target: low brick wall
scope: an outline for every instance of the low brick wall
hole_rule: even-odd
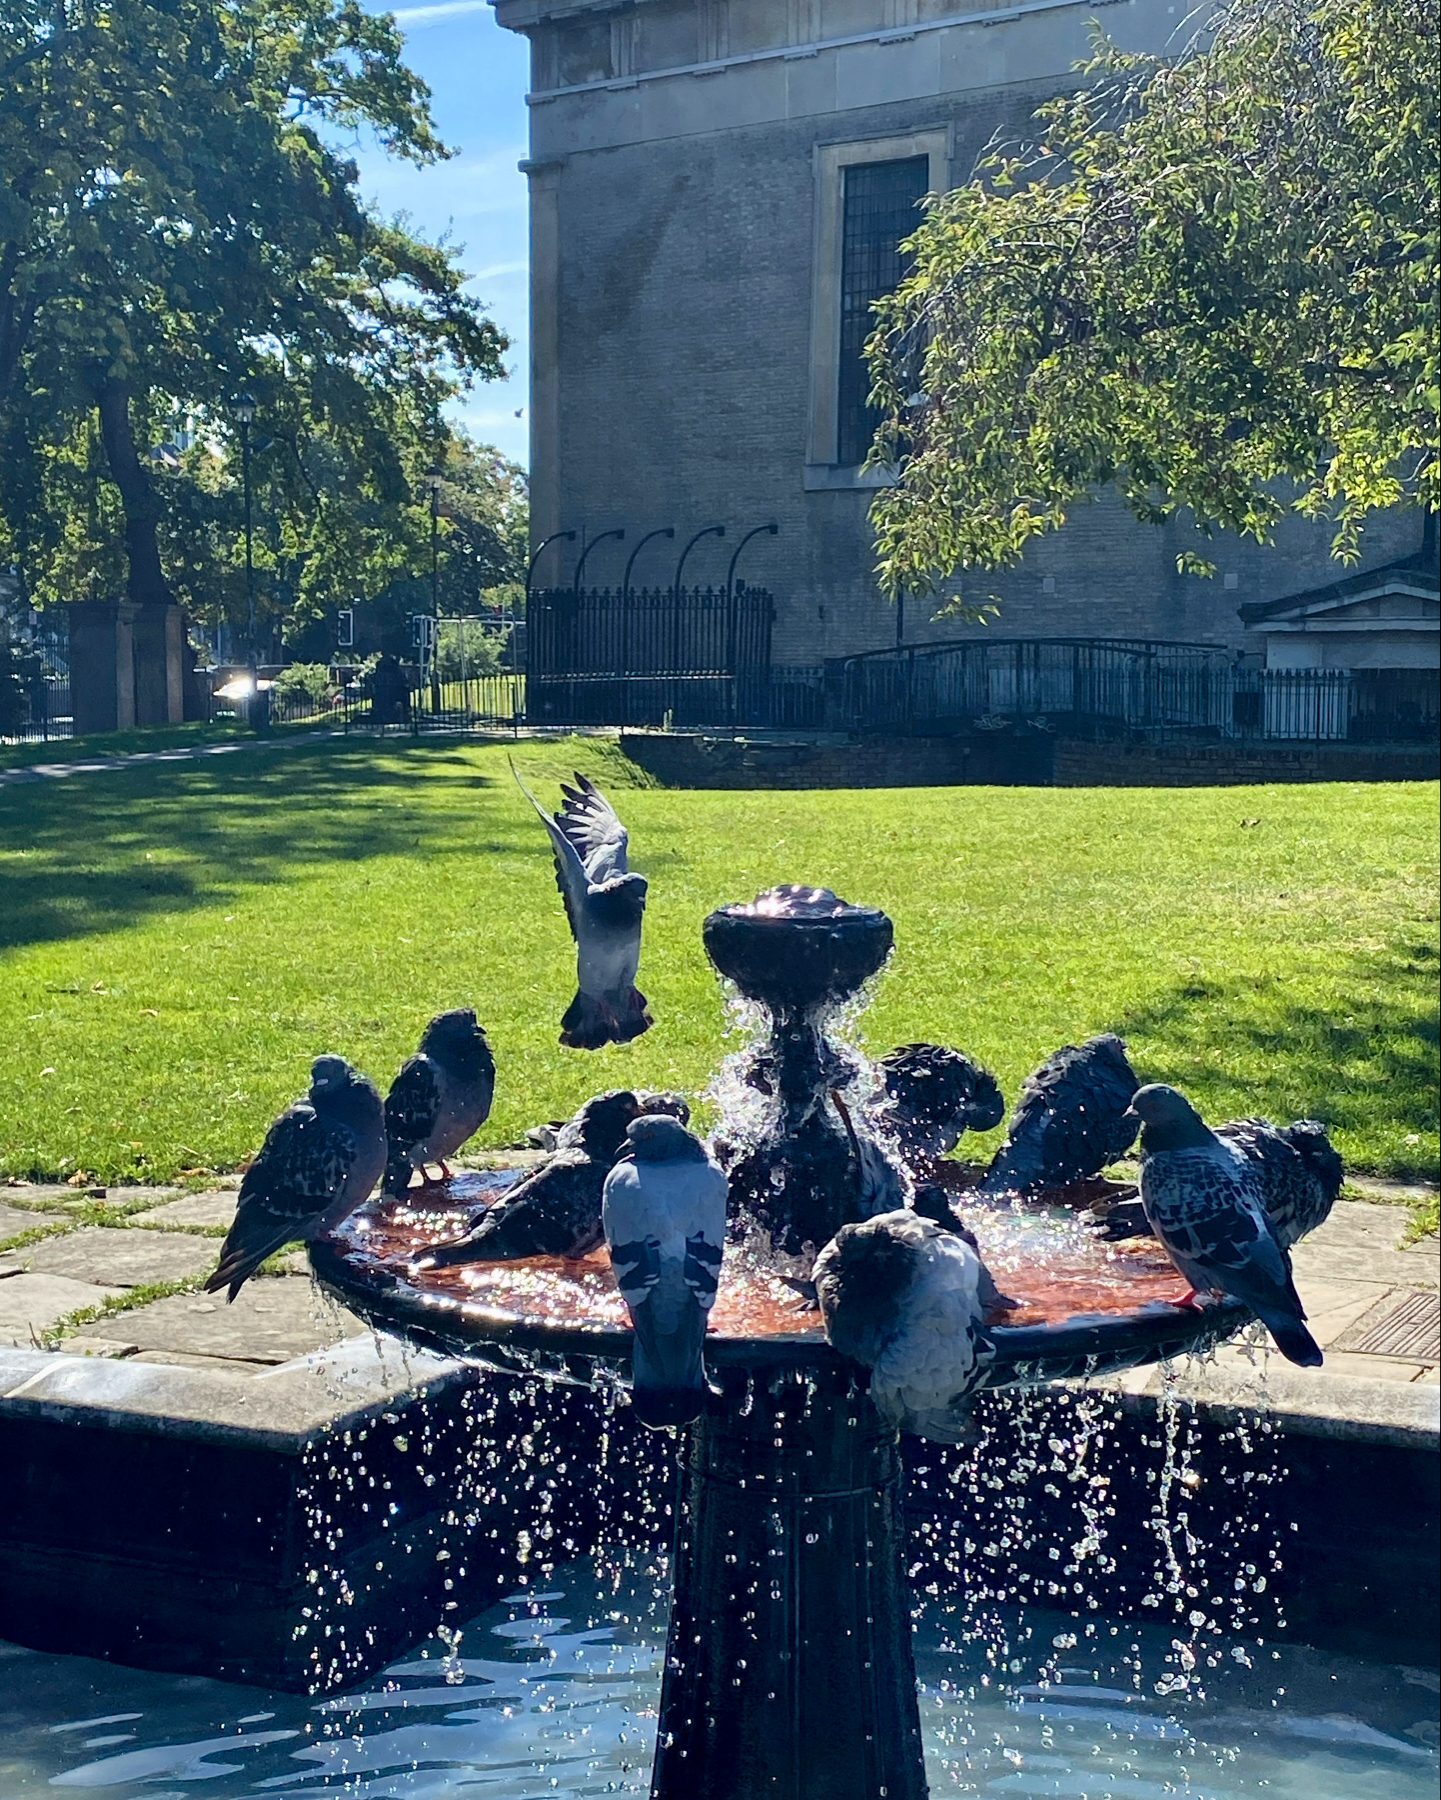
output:
[[[1201,786],[1294,783],[1430,780],[1441,774],[1441,756],[1435,746],[1320,744],[1139,744],[1103,743],[1063,738],[1056,741],[1052,777],[1054,785],[1070,787],[1119,786]]]
[[[716,737],[686,733],[622,732],[622,752],[667,787],[740,790],[985,785],[1049,785],[1053,740],[1043,736],[999,737],[995,739],[844,737],[834,733],[778,738]]]

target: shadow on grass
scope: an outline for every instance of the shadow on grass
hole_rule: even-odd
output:
[[[1407,1137],[1433,1138],[1437,1130],[1437,952],[1434,946],[1410,941],[1347,958],[1334,970],[1327,999],[1297,998],[1290,982],[1273,978],[1182,986],[1124,1015],[1115,1029],[1144,1050],[1145,1078],[1166,1081],[1191,1092],[1213,1117],[1258,1113],[1280,1120],[1314,1116],[1337,1130],[1389,1137],[1395,1145],[1380,1172],[1435,1178],[1435,1156],[1431,1145],[1406,1143]]]
[[[120,929],[149,915],[232,901],[248,887],[285,882],[294,869],[326,860],[341,862],[403,854],[422,858],[467,849],[549,857],[543,837],[517,829],[513,841],[496,832],[508,824],[489,801],[499,783],[460,755],[388,745],[382,762],[372,747],[329,744],[295,748],[280,756],[235,756],[199,764],[149,765],[13,788],[0,795],[0,949]]]

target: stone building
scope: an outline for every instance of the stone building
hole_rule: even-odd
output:
[[[534,542],[565,528],[585,536],[624,527],[627,539],[597,546],[586,582],[615,583],[640,533],[672,525],[681,539],[708,523],[725,523],[728,537],[697,544],[686,580],[719,581],[740,532],[773,519],[780,530],[748,545],[741,573],[775,593],[774,663],[798,669],[896,642],[898,616],[875,585],[867,510],[872,479],[859,470],[870,435],[859,355],[874,298],[896,280],[896,247],[923,193],[962,182],[995,134],[1021,134],[1036,106],[1068,84],[1094,18],[1126,48],[1162,50],[1191,9],[1177,0],[658,0],[493,0],[499,20],[531,41],[532,465]],[[907,642],[985,630],[994,636],[1138,637],[1209,642],[1264,652],[1257,607],[1336,579],[1325,528],[1288,519],[1273,550],[1227,538],[1209,548],[1219,573],[1211,580],[1178,575],[1176,553],[1199,542],[1189,526],[1142,527],[1105,495],[1029,550],[1022,566],[976,584],[1001,602],[1000,619],[985,629],[929,619],[913,601],[903,622]],[[1363,568],[1391,563],[1419,547],[1421,524],[1414,514],[1382,518],[1368,531]],[[676,549],[658,540],[642,552],[634,583],[669,581]],[[557,548],[536,573],[541,584],[569,574]]]

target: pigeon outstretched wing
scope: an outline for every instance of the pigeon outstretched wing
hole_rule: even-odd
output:
[[[585,863],[577,846],[557,821],[525,785],[512,763],[512,772],[522,792],[531,803],[549,835],[554,857],[557,885],[562,897],[573,938],[579,943],[586,928],[585,911],[590,885]]]
[[[562,812],[555,817],[555,824],[580,857],[589,883],[597,887],[614,878],[628,873],[628,833],[611,804],[585,775],[576,772],[574,786],[561,782],[565,804]]]

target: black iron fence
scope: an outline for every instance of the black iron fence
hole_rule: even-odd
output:
[[[527,618],[527,666],[529,674],[543,680],[559,677],[676,679],[753,677],[769,670],[774,606],[770,592],[738,583],[733,588],[583,589],[564,588],[532,591]]]
[[[1139,640],[985,639],[907,647],[844,660],[835,683],[835,722],[848,729],[910,732],[973,728],[996,729],[1011,723],[1082,735],[1133,733],[1145,736],[1337,742],[1417,741],[1436,734],[1438,682],[1436,670],[1246,669],[1224,647]]]

